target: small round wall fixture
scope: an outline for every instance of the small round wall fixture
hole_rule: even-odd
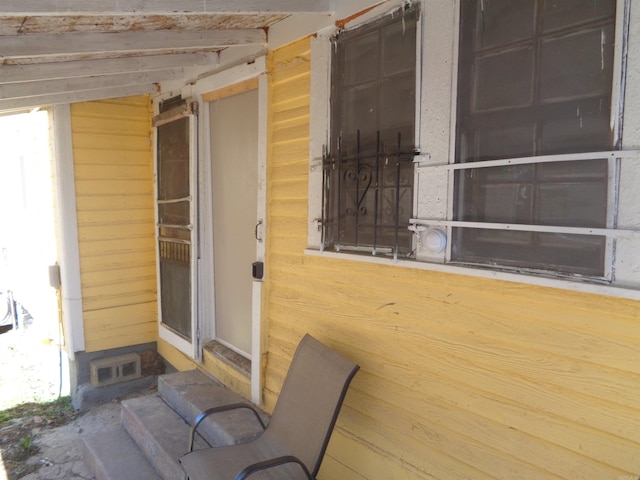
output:
[[[424,241],[427,248],[430,252],[435,253],[439,253],[443,252],[446,247],[447,243],[447,236],[442,230],[434,228],[429,228],[426,232],[424,237]]]

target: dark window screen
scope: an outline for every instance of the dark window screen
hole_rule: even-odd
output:
[[[187,340],[191,341],[191,259],[192,252],[191,217],[190,144],[190,118],[185,116],[159,126],[157,130],[157,182],[159,254],[160,298],[162,323]],[[178,105],[185,103],[181,100]]]
[[[472,162],[497,159],[611,150],[614,146],[610,120],[614,46],[615,0],[462,0],[456,143],[456,162]],[[464,221],[584,227],[606,227],[608,167],[606,159],[462,170],[456,173],[455,219]],[[454,232],[452,257],[454,261],[530,268],[598,276],[604,275],[605,237],[457,228]]]
[[[355,30],[342,32],[335,40],[332,63],[331,114],[331,140],[324,164],[324,246],[339,249],[343,247],[406,254],[411,252],[411,234],[407,229],[412,212],[413,198],[413,162],[415,136],[416,94],[416,26],[418,11],[411,7]]]

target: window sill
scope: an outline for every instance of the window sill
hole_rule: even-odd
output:
[[[413,260],[396,260],[389,258],[361,255],[350,253],[323,251],[308,248],[304,251],[305,255],[320,257],[385,265],[394,265],[407,268],[468,276],[513,282],[560,289],[584,293],[602,295],[635,300],[640,300],[640,288],[623,287],[583,282],[576,280],[550,278],[548,277],[469,267],[456,265],[432,263]]]

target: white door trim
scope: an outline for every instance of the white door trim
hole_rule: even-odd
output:
[[[264,280],[266,273],[265,255],[267,236],[266,213],[266,175],[268,134],[267,130],[268,94],[268,81],[266,73],[262,73],[259,77],[258,94],[258,187],[257,196],[258,200],[257,211],[257,217],[261,227],[257,232],[261,240],[256,242],[256,261],[262,262],[264,266],[263,277]],[[262,334],[262,294],[263,280],[254,280],[253,284],[252,333],[251,394],[251,400],[257,404],[261,404],[262,396]]]
[[[265,256],[266,199],[267,122],[267,75],[263,72],[256,72],[253,66],[249,68],[237,68],[226,72],[219,77],[213,77],[205,84],[210,87],[215,84],[215,90],[237,84],[251,78],[258,78],[258,150],[257,154],[258,164],[258,192],[257,217],[261,224],[257,232],[262,241],[256,241],[255,261],[264,262]],[[207,318],[211,318],[211,325],[201,326],[206,337],[215,339],[215,306],[210,291],[215,288],[213,270],[212,222],[211,185],[211,149],[208,141],[204,141],[202,147],[202,169],[201,173],[202,191],[200,203],[202,241],[201,280],[206,278],[209,295],[201,295],[202,303],[201,312],[207,312]],[[251,400],[258,405],[261,401],[262,383],[262,328],[262,281],[254,279],[252,291],[252,312],[251,391]],[[208,103],[203,103],[201,110],[202,134],[211,130]]]

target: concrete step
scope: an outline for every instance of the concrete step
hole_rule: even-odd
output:
[[[135,392],[139,392],[145,389],[150,388],[157,378],[156,376],[148,376],[120,383],[96,387],[89,383],[79,385],[73,400],[73,406],[81,412],[85,412],[96,406],[113,400],[117,398],[124,397]]]
[[[158,392],[166,403],[191,425],[201,412],[212,407],[237,403],[247,403],[246,399],[232,392],[203,373],[196,370],[158,376]],[[245,409],[223,412],[208,417],[197,430],[210,445],[218,445],[239,443],[254,438],[262,432],[261,427],[252,413]],[[263,421],[267,424],[269,419],[268,415],[260,411]]]
[[[93,473],[97,480],[162,480],[121,425],[120,425],[83,438],[84,447],[83,460]]]
[[[126,400],[121,403],[122,424],[124,428],[161,478],[165,480],[183,479],[184,473],[178,462],[179,458],[187,452],[188,448],[189,425],[168,406],[159,396],[155,394]],[[196,438],[195,448],[204,448],[208,445],[200,438]]]

